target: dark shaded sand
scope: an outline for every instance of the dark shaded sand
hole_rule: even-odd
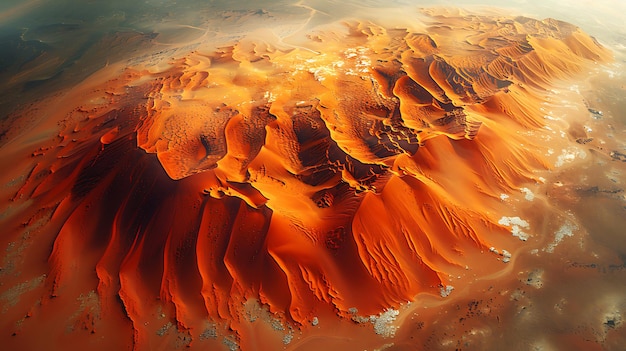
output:
[[[159,64],[112,64],[76,86],[17,112],[14,121],[42,120],[18,135],[6,132],[2,140],[4,195],[1,239],[5,264],[2,273],[2,343],[13,349],[137,349],[213,348],[260,350],[289,348],[301,350],[386,348],[390,350],[451,349],[437,324],[442,312],[450,309],[451,329],[460,330],[467,313],[500,323],[495,310],[515,309],[508,295],[489,293],[498,277],[515,276],[511,269],[519,249],[532,236],[529,222],[515,214],[510,203],[535,196],[531,187],[546,182],[538,173],[577,159],[567,149],[589,143],[601,154],[618,157],[589,140],[583,127],[546,118],[546,96],[590,70],[595,64],[610,61],[612,54],[575,26],[554,20],[476,16],[436,10],[427,13],[429,23],[406,29],[350,20],[314,30],[297,47],[253,36],[203,52],[202,47]],[[534,209],[548,216],[551,205],[535,200]],[[599,339],[566,341],[596,348]],[[570,130],[567,138],[552,138],[557,129]],[[420,306],[418,322],[406,311]],[[482,332],[474,317],[474,334]],[[621,321],[605,322],[615,328]]]

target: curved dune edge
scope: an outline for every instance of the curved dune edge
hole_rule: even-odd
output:
[[[524,183],[535,180],[532,171],[550,167],[545,157],[548,146],[525,136],[528,131],[540,133],[546,122],[541,111],[543,92],[587,69],[591,63],[610,60],[610,53],[573,25],[551,20],[493,18],[430,12],[432,23],[423,34],[352,21],[312,33],[301,48],[289,49],[256,40],[243,40],[210,53],[198,50],[172,60],[164,71],[141,65],[120,71],[121,65],[111,67],[59,97],[42,103],[24,114],[48,113],[50,123],[37,129],[60,130],[56,138],[40,143],[31,135],[15,142],[15,172],[28,171],[7,208],[7,243],[29,234],[20,269],[22,276],[41,277],[25,298],[49,306],[69,292],[97,292],[98,312],[84,313],[82,328],[94,328],[96,318],[119,320],[133,335],[135,345],[141,349],[159,330],[154,318],[170,315],[177,328],[186,332],[192,343],[202,339],[207,317],[242,334],[246,300],[257,299],[295,325],[308,324],[320,310],[331,309],[348,318],[353,308],[367,316],[411,300],[419,293],[441,294],[452,275],[466,281],[505,269],[500,256],[488,253],[490,247],[515,249],[520,243],[499,220],[507,214],[499,195],[517,192]],[[26,311],[22,306],[8,309],[7,316],[17,321]],[[37,148],[28,160],[19,157]],[[24,279],[10,276],[7,285]]]

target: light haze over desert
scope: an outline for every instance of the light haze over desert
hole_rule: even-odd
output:
[[[626,75],[626,5],[619,1],[394,1],[390,2],[276,1],[240,2],[206,1],[9,1],[0,4],[0,179],[0,343],[13,350],[622,350],[626,343]]]

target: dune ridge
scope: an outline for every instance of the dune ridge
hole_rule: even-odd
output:
[[[99,313],[79,319],[130,318],[135,348],[142,350],[159,330],[153,322],[158,305],[193,342],[201,339],[208,316],[242,334],[246,300],[257,299],[295,325],[306,325],[323,305],[348,318],[353,308],[364,314],[374,314],[412,299],[421,291],[444,295],[451,277],[462,277],[457,284],[505,269],[500,255],[489,253],[491,247],[514,249],[521,244],[499,220],[504,215],[500,194],[514,193],[526,182],[536,181],[533,170],[550,168],[545,158],[546,147],[525,138],[525,131],[540,131],[546,122],[541,111],[542,94],[556,84],[585,71],[592,63],[610,60],[610,53],[575,26],[554,20],[476,16],[432,9],[424,33],[352,20],[312,32],[300,48],[287,48],[256,39],[245,39],[210,52],[198,50],[170,60],[168,69],[118,64],[29,113],[48,113],[61,130],[55,138],[40,144],[28,160],[15,159],[17,169],[29,170],[6,208],[19,208],[3,219],[10,229],[3,242],[15,240],[30,226],[39,243],[28,246],[22,275],[47,274],[29,299],[44,295],[42,306],[69,292],[97,290]],[[17,320],[24,309],[10,308],[10,317]],[[46,262],[40,261],[48,243],[53,247]],[[84,328],[96,330],[94,320]],[[20,152],[37,143],[30,142]]]

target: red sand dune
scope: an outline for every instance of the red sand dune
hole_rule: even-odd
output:
[[[115,333],[116,339],[92,347],[131,345],[136,349],[152,349],[160,329],[155,321],[164,318],[185,335],[180,345],[203,345],[208,321],[227,324],[240,338],[244,350],[257,341],[246,341],[246,301],[257,298],[291,325],[304,328],[324,309],[348,318],[355,307],[361,315],[377,314],[426,292],[438,295],[453,275],[475,280],[505,268],[497,254],[485,254],[491,246],[515,249],[521,242],[497,221],[503,216],[500,194],[516,192],[523,183],[534,180],[533,170],[549,167],[544,157],[546,146],[527,141],[521,131],[540,130],[545,122],[541,112],[542,94],[554,84],[585,70],[590,63],[610,59],[609,53],[575,26],[553,20],[494,18],[431,13],[431,25],[421,31],[385,28],[373,23],[348,22],[311,33],[301,48],[290,48],[247,38],[209,53],[199,49],[171,60],[166,68],[140,64],[133,67],[109,66],[83,83],[20,112],[18,121],[43,114],[46,121],[3,146],[11,152],[12,172],[3,176],[12,197],[4,206],[2,244],[17,243],[18,254],[5,254],[15,267],[5,267],[3,290],[24,284],[12,301],[3,300],[3,342],[19,347],[45,346],[27,336],[35,330],[48,327],[58,346],[90,337],[65,333],[52,316],[61,314],[76,322],[70,330],[84,330],[98,335]],[[62,311],[78,297],[86,304],[75,316]]]

